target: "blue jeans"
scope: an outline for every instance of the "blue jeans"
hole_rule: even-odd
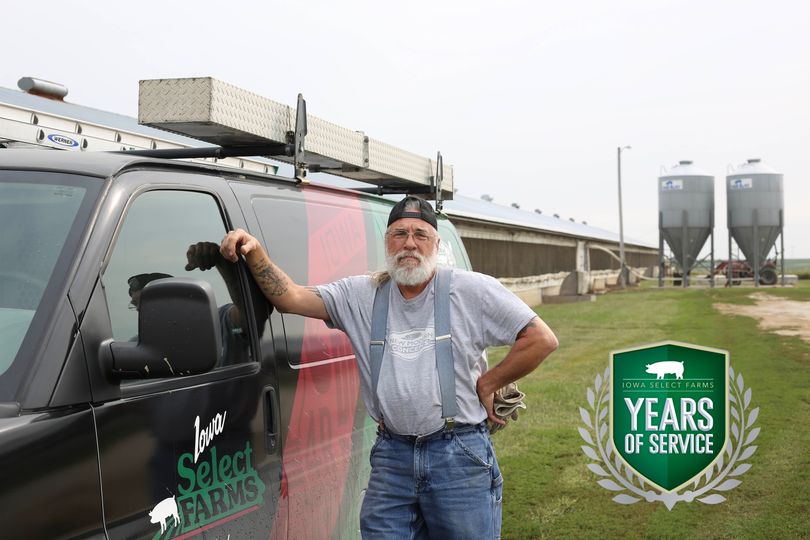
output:
[[[403,436],[390,433],[381,427],[378,431],[378,437],[371,451],[371,475],[361,511],[361,531],[363,539],[500,539],[502,496],[502,479],[485,421],[477,425],[458,425],[451,431],[442,430],[423,436]]]

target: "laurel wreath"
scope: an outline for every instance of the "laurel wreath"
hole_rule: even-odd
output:
[[[759,435],[760,427],[753,427],[759,414],[759,407],[748,410],[751,403],[751,387],[745,389],[742,374],[736,374],[730,366],[729,371],[730,384],[729,405],[731,420],[731,436],[724,452],[704,474],[699,475],[691,486],[686,486],[680,491],[659,491],[647,483],[622,462],[614,448],[611,437],[607,437],[608,427],[607,420],[610,402],[609,367],[602,375],[597,373],[593,388],[587,388],[587,396],[590,412],[583,407],[579,408],[582,420],[587,428],[579,427],[579,433],[587,445],[580,446],[586,456],[595,462],[587,465],[591,471],[602,478],[597,483],[602,487],[618,494],[613,497],[613,501],[623,504],[634,504],[643,499],[649,502],[662,501],[669,510],[679,501],[691,502],[695,500],[705,504],[717,504],[725,501],[726,497],[716,492],[725,492],[738,486],[741,482],[737,477],[748,471],[752,464],[743,462],[750,459],[757,450],[757,446],[752,444]]]

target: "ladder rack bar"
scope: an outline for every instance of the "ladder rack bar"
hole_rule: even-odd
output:
[[[361,192],[380,195],[389,194],[402,194],[425,195],[432,195],[434,192],[434,188],[427,186],[416,187],[402,186],[381,186],[376,187],[356,188],[352,190]]]
[[[230,147],[226,148],[220,147],[184,148],[178,148],[147,150],[123,150],[121,153],[143,157],[151,157],[169,159],[214,158],[221,159],[229,157],[259,156],[268,157],[280,155],[290,155],[292,151],[292,145],[284,144],[278,144],[276,145],[253,146],[247,147]]]

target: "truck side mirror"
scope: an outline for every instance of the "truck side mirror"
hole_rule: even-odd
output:
[[[139,329],[137,342],[106,342],[110,354],[102,354],[106,372],[114,379],[143,379],[180,376],[204,373],[213,368],[219,358],[222,348],[219,316],[213,290],[209,282],[188,278],[165,278],[148,283],[141,292],[138,323]]]

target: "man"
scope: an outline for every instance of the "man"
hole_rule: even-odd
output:
[[[441,272],[450,277],[449,304],[456,411],[452,419],[443,418],[442,394],[438,364],[443,360],[437,352],[442,336],[435,336],[434,303],[438,310],[443,298],[434,298],[439,241],[436,214],[427,202],[408,196],[392,208],[385,237],[386,271],[369,276],[349,277],[327,285],[307,287],[296,284],[272,262],[257,240],[241,229],[227,234],[220,247],[223,257],[234,262],[243,254],[253,275],[265,295],[280,311],[318,318],[347,333],[356,354],[361,378],[361,392],[369,414],[381,425],[371,453],[371,475],[361,511],[361,530],[364,538],[496,538],[500,537],[502,480],[485,422],[504,424],[493,412],[494,391],[533,371],[557,346],[556,336],[534,312],[490,276],[456,269]],[[375,383],[372,367],[372,313],[376,295],[387,289],[389,304],[381,366]],[[511,350],[498,365],[487,371],[483,356],[486,347],[511,344]]]

